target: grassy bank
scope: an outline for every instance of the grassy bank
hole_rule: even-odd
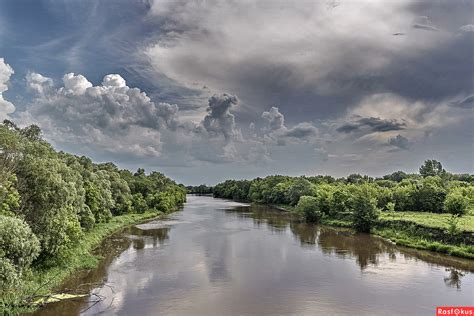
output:
[[[444,214],[420,212],[382,212],[377,225],[372,231],[373,234],[380,236],[400,245],[413,248],[438,252],[460,257],[474,259],[474,215],[470,214],[460,217],[457,222],[455,232],[450,232],[450,214]],[[347,218],[340,218],[336,219],[325,217],[321,220],[321,224],[330,226],[351,228],[351,221]],[[273,207],[280,210],[291,212],[295,212],[295,207],[284,205],[270,205]]]
[[[146,212],[142,214],[128,214],[114,217],[107,223],[102,223],[97,225],[91,230],[86,232],[80,242],[59,260],[52,263],[47,263],[33,269],[25,278],[22,286],[2,297],[3,305],[0,305],[0,315],[15,315],[24,312],[35,310],[34,302],[40,298],[46,297],[51,294],[53,290],[61,285],[67,277],[71,276],[75,272],[84,269],[91,269],[97,266],[101,258],[93,255],[92,251],[101,244],[102,241],[114,233],[130,225],[154,218],[159,217],[162,213],[152,212]]]

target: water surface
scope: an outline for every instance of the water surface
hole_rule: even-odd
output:
[[[108,239],[99,250],[105,258],[98,269],[78,274],[64,284],[63,289],[92,290],[89,298],[52,304],[38,311],[36,315],[179,315],[278,315],[289,314],[308,315],[349,314],[372,315],[434,315],[435,306],[474,305],[474,261],[461,259],[428,252],[398,247],[379,238],[363,234],[354,235],[345,230],[309,225],[296,222],[287,214],[260,206],[251,206],[224,200],[200,196],[188,196],[188,201],[183,210],[172,215],[167,219],[134,226]]]

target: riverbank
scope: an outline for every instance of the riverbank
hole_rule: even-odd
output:
[[[38,307],[37,303],[47,298],[54,293],[54,289],[58,287],[69,277],[79,270],[90,269],[95,269],[102,258],[92,253],[95,248],[99,246],[104,239],[125,228],[132,225],[163,216],[163,213],[151,212],[146,212],[141,214],[128,214],[114,217],[107,223],[103,223],[97,224],[92,230],[85,232],[80,242],[65,255],[60,262],[57,262],[53,265],[34,268],[24,279],[22,286],[8,296],[2,298],[4,306],[0,305],[0,315],[16,315],[21,313],[30,312]]]
[[[470,214],[462,216],[456,223],[454,229],[449,223],[451,216],[448,214],[443,214],[420,212],[391,212],[393,213],[382,212],[375,227],[372,231],[372,234],[382,237],[396,244],[417,249],[433,251],[463,258],[474,259],[474,216]],[[348,214],[339,218],[322,218],[321,224],[329,226],[351,228],[352,226]],[[279,204],[269,206],[279,210],[292,213],[295,212],[295,207]]]

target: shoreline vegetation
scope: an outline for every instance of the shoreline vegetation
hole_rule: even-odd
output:
[[[474,259],[474,176],[469,174],[452,174],[444,170],[440,162],[433,160],[426,160],[417,174],[408,174],[400,171],[378,178],[354,174],[338,179],[328,176],[306,176],[294,177],[278,175],[250,180],[228,180],[211,187],[203,185],[187,188],[188,192],[203,193],[212,193],[215,197],[272,206],[277,209],[293,213],[303,221],[331,226],[350,228],[355,232],[370,233],[384,238],[398,245],[437,252],[459,257]]]
[[[138,169],[135,173],[119,168],[112,163],[93,163],[90,158],[57,151],[41,137],[41,130],[35,125],[19,128],[13,122],[6,120],[0,124],[0,315],[12,315],[32,310],[49,299],[53,299],[51,291],[76,270],[94,268],[101,259],[91,253],[106,237],[127,226],[173,212],[186,201],[186,188],[156,171],[146,174],[144,169]]]
[[[383,238],[397,245],[422,250],[428,250],[463,258],[474,259],[474,254],[472,251],[472,246],[445,244],[441,241],[449,236],[447,224],[451,218],[442,214],[408,212],[408,216],[404,219],[403,214],[381,214],[379,221],[375,225],[374,229],[369,233]],[[353,228],[352,224],[350,220],[339,220],[327,218],[322,218],[319,223],[326,226],[346,228]],[[296,208],[286,205],[274,205],[270,204],[269,206],[284,212],[297,213]],[[466,228],[474,228],[474,216],[468,216],[463,218]],[[461,232],[468,235],[465,239],[472,240],[474,237],[474,231],[470,230],[461,230]],[[431,216],[442,220],[435,224],[425,221]]]

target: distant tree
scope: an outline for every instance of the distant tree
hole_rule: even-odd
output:
[[[138,168],[136,174],[135,172],[134,176],[144,176],[145,174],[145,170],[142,168]]]
[[[422,166],[420,167],[419,172],[423,177],[434,176],[442,176],[446,174],[446,172],[443,168],[441,163],[439,161],[435,160],[426,160]]]
[[[41,130],[38,126],[33,124],[33,125],[28,126],[20,130],[21,135],[22,135],[28,139],[34,141],[42,140],[41,139]]]
[[[405,172],[401,171],[396,171],[391,174],[387,175],[384,176],[383,179],[388,180],[394,181],[396,182],[400,182],[404,179],[408,178],[408,176]]]
[[[366,175],[355,174],[351,174],[346,178],[347,183],[354,184],[359,184],[367,182],[373,182],[373,178]]]

